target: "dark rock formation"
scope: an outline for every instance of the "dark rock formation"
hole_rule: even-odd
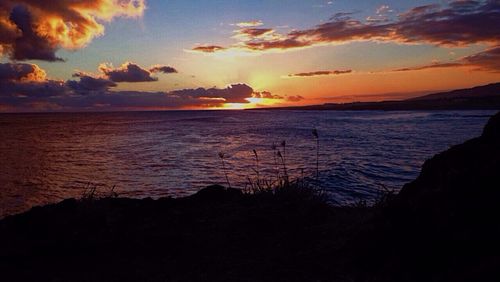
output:
[[[482,136],[453,147],[435,156],[424,163],[420,176],[414,181],[405,185],[398,196],[398,205],[409,212],[421,215],[427,213],[433,221],[445,221],[452,220],[454,216],[464,216],[464,214],[475,214],[496,210],[500,208],[498,204],[500,197],[500,113],[490,119],[484,130]]]
[[[370,273],[381,280],[400,281],[499,281],[500,272],[500,112],[490,119],[481,137],[473,139],[437,155],[425,162],[419,177],[405,186],[397,197],[391,202],[378,218],[379,222],[374,232],[369,238],[365,238],[367,245],[378,257],[366,256],[364,264],[372,267]],[[377,260],[383,263],[373,265],[370,260]]]

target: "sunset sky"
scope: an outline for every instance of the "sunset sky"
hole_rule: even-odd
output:
[[[213,108],[242,108],[315,104],[330,102],[375,101],[411,97],[434,91],[468,87],[500,81],[500,1],[420,1],[282,0],[240,1],[230,0],[205,1],[115,0],[58,0],[50,1],[28,0],[0,0],[0,111],[139,110]]]

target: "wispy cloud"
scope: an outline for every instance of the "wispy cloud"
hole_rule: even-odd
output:
[[[226,48],[216,45],[200,45],[202,46],[197,46],[191,49],[194,50],[192,51],[207,53],[214,53],[220,51],[227,49]]]
[[[305,72],[293,74],[289,74],[288,77],[310,77],[319,76],[336,75],[347,74],[352,73],[352,70],[329,70],[325,71],[321,71]]]
[[[247,21],[236,23],[235,25],[242,28],[255,27],[263,25],[263,22],[260,20],[250,20],[252,21]]]
[[[470,67],[476,70],[495,72],[500,72],[500,47],[495,47],[467,56],[466,56],[450,62],[443,63],[437,62],[425,65],[416,66],[397,69],[394,71],[414,71],[437,68],[458,67]]]

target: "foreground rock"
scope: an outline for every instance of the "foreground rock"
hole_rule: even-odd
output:
[[[70,200],[40,208],[0,221],[0,281],[499,281],[500,273],[500,220],[499,190],[500,156],[500,114],[496,114],[486,126],[483,136],[452,148],[426,162],[419,178],[404,187],[400,194],[374,207],[330,207],[310,190],[295,188],[249,196],[220,186],[212,186],[190,197],[179,199],[140,200],[115,198],[82,201]]]
[[[356,209],[337,209],[328,206],[307,191],[294,190],[275,194],[246,195],[218,186],[212,186],[188,198],[151,200],[118,199],[104,199],[93,201],[66,200],[58,204],[34,209],[24,214],[7,218],[0,223],[0,271],[1,281],[298,281],[335,276],[331,269],[331,251],[339,248],[354,226],[359,226],[364,219]]]
[[[418,178],[404,187],[378,218],[379,222],[376,232],[377,241],[366,239],[369,246],[376,255],[368,258],[376,259],[380,262],[373,271],[379,273],[375,276],[397,281],[500,281],[500,112],[490,119],[484,130],[482,136],[453,147],[425,162]]]

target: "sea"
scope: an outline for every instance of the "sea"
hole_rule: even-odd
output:
[[[211,184],[219,184],[241,189],[249,189],[249,183],[257,180],[271,183],[286,173],[290,179],[305,179],[322,191],[330,203],[337,205],[349,205],[361,202],[374,203],[383,190],[397,191],[418,176],[422,164],[433,155],[481,134],[483,128],[493,111],[306,111],[249,110],[245,111],[172,111],[148,112],[4,114],[0,114],[0,217],[23,212],[35,206],[58,202],[67,198],[80,198],[91,193],[138,198],[180,197],[190,195]],[[315,128],[317,137],[312,133]]]

